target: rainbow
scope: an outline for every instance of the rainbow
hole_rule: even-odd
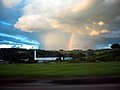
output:
[[[70,33],[70,38],[68,44],[68,50],[72,49],[71,48],[72,41],[73,33]]]

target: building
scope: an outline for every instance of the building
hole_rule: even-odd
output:
[[[66,57],[60,56],[62,57],[56,56],[51,56],[47,57],[49,56],[43,57],[37,57],[36,53],[37,55],[36,50],[34,50],[34,60],[37,60],[39,62],[50,61],[54,61],[59,59],[64,60],[72,60],[74,58],[70,57]]]

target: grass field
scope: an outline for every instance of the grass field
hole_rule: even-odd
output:
[[[110,75],[120,75],[120,62],[102,62],[98,63],[65,63],[49,64],[4,64],[0,65],[0,76],[19,76],[36,77],[71,77],[88,76],[93,76]]]

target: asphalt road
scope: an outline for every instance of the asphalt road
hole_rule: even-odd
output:
[[[19,85],[11,86],[13,85],[9,86],[10,85],[6,86],[0,86],[0,90],[120,90],[120,84],[101,84],[87,85],[38,85],[32,84],[34,85],[30,84],[32,85]]]
[[[31,78],[3,78],[0,79],[0,90],[120,90],[120,76],[114,76],[110,77],[106,76],[108,77],[90,77],[74,78],[57,78],[51,79],[53,78],[47,79]]]

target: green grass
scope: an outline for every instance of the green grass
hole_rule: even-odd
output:
[[[22,77],[20,76],[35,77],[70,77],[87,76],[93,76],[110,75],[120,75],[120,62],[102,62],[98,63],[65,63],[49,64],[4,64],[0,65],[0,76],[18,76]]]

